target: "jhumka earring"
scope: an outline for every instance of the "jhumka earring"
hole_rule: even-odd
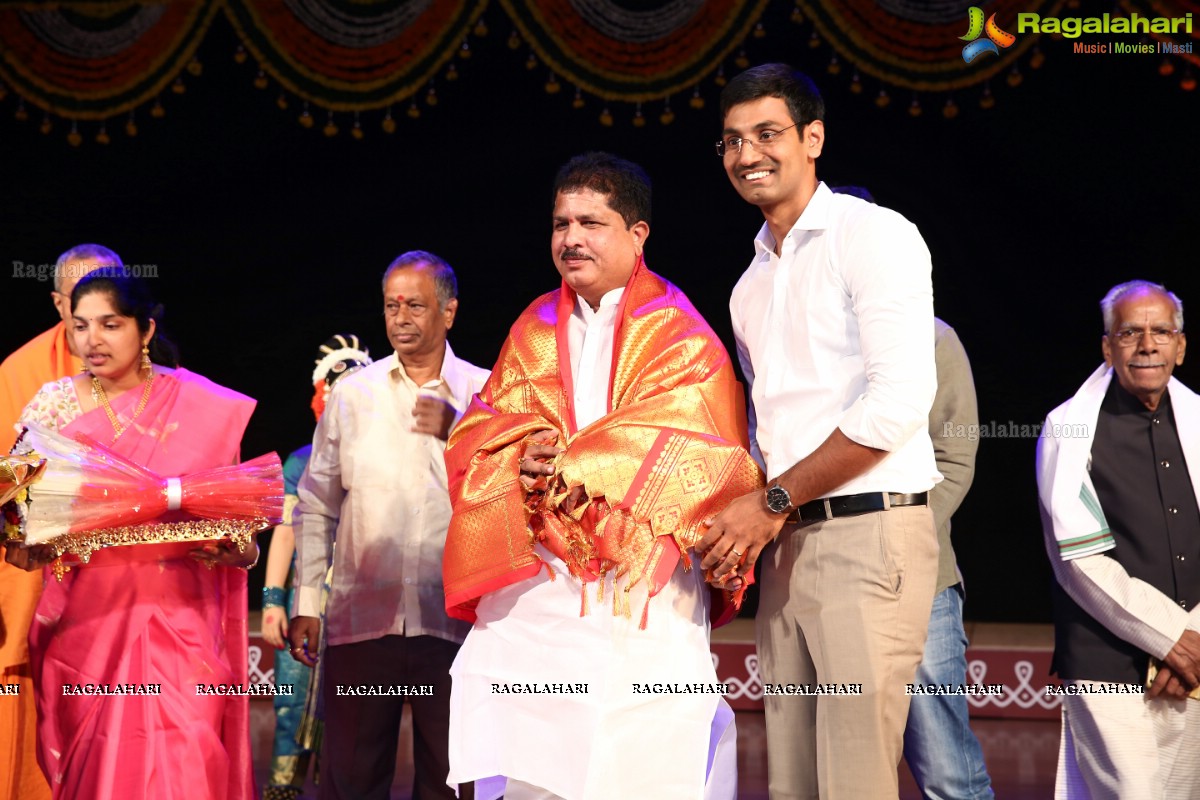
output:
[[[149,355],[148,341],[142,348],[142,356],[140,368],[142,372],[148,374],[152,372],[153,368]]]

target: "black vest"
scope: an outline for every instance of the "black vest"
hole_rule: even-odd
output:
[[[1102,554],[1119,562],[1131,577],[1140,579],[1175,600],[1186,611],[1200,602],[1200,514],[1177,431],[1169,395],[1165,391],[1156,411],[1151,412],[1113,378],[1101,406],[1091,453],[1090,475],[1116,546]],[[1144,683],[1150,655],[1115,635],[1076,604],[1054,580],[1055,651],[1051,669],[1062,678],[1127,683]]]

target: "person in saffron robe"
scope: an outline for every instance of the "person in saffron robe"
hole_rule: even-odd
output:
[[[0,699],[0,800],[45,800],[51,792],[37,763],[35,729],[35,687],[30,676],[28,632],[42,586],[40,573],[22,571],[0,560],[0,683],[19,686],[16,695],[7,695]],[[103,265],[123,266],[118,254],[98,244],[81,244],[67,250],[56,261],[51,299],[62,320],[12,353],[0,363],[0,453],[8,453],[15,441],[17,419],[24,407],[44,383],[81,372],[82,365],[68,331],[71,292],[81,277]]]
[[[247,685],[247,607],[245,570],[258,557],[256,544],[242,554],[230,545],[145,544],[102,549],[57,581],[49,572],[29,635],[34,681],[45,689],[38,694],[38,758],[55,797],[63,800],[162,798],[247,800],[253,796],[247,696],[201,696],[198,684]],[[160,312],[143,281],[105,267],[82,279],[71,294],[73,335],[88,372],[44,385],[20,417],[69,436],[86,435],[159,475],[177,476],[235,463],[254,401],[186,370],[169,368],[176,362],[172,348],[157,331]],[[35,570],[50,561],[43,546],[6,546],[8,563]],[[133,687],[138,695],[100,695],[88,686]]]
[[[475,780],[476,798],[656,798],[657,800],[736,797],[736,737],[731,712],[719,693],[709,647],[710,594],[688,548],[701,537],[701,522],[732,498],[761,485],[761,475],[748,454],[743,393],[722,343],[679,289],[646,268],[641,254],[649,232],[651,183],[641,167],[606,153],[589,153],[567,162],[555,179],[551,251],[563,285],[538,299],[516,320],[488,381],[451,436],[446,457],[453,511],[443,562],[448,614],[475,622],[452,668],[449,784]],[[711,611],[718,622],[733,614],[732,592],[718,591]]]
[[[71,297],[73,289],[81,278],[100,267],[124,267],[121,257],[109,248],[96,244],[80,244],[69,249],[57,259],[54,274],[54,288],[50,293],[52,302],[61,320],[51,328],[38,335],[12,353],[0,363],[0,451],[8,453],[15,441],[17,429],[16,422],[25,406],[45,383],[82,372],[83,367],[71,331]]]

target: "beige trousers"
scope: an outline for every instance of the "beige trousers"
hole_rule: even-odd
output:
[[[898,795],[898,769],[910,697],[906,692],[922,656],[936,582],[939,549],[931,513],[926,506],[916,506],[787,527],[764,553],[761,596],[755,627],[761,673],[768,693],[778,685],[835,685],[839,692],[861,688],[861,694],[806,695],[797,693],[765,696],[769,786],[771,800],[894,800]]]

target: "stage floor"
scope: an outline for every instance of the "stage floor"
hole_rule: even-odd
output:
[[[1039,800],[1052,796],[1060,732],[1057,721],[1005,719],[973,719],[971,725],[981,742],[995,794],[1008,800]],[[767,800],[765,729],[762,712],[741,711],[736,713],[738,732],[739,800]],[[270,703],[254,702],[250,707],[256,781],[261,791],[268,778],[274,715]],[[411,751],[412,741],[408,711],[406,707],[399,743],[396,774],[391,800],[408,800],[413,772]],[[906,767],[901,767],[901,800],[920,800],[920,794]],[[304,797],[315,799],[317,792],[310,776]]]

